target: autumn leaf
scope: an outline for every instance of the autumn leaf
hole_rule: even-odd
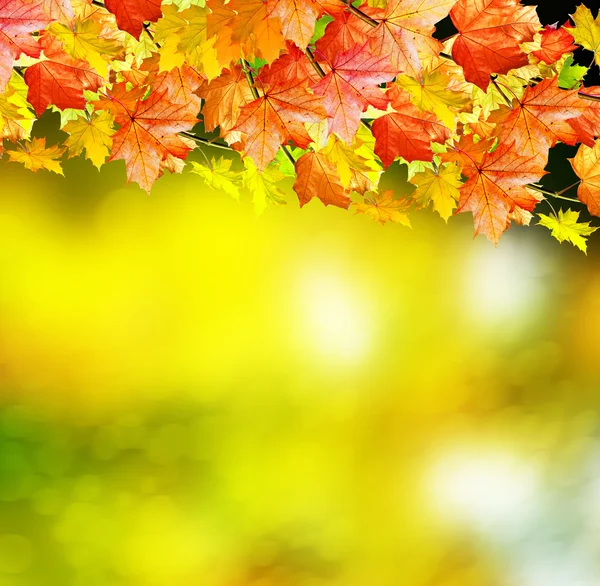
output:
[[[362,45],[356,45],[350,49],[338,55],[329,65],[331,69],[313,88],[314,92],[324,97],[325,108],[331,117],[329,128],[329,132],[336,132],[345,142],[351,143],[360,123],[360,116],[370,104],[376,108],[385,110],[389,101],[378,85],[394,78],[394,68],[386,57],[376,56],[369,51],[366,43]]]
[[[279,18],[282,24],[282,31],[284,38],[293,41],[296,45],[302,49],[306,49],[310,41],[314,31],[316,21],[320,14],[321,10],[320,6],[313,0],[268,0],[269,8],[273,17]]]
[[[545,158],[538,153],[534,155],[524,156],[515,148],[514,143],[503,143],[492,152],[484,152],[479,160],[473,157],[474,147],[470,153],[468,148],[458,151],[457,158],[463,162],[462,173],[469,178],[460,189],[460,196],[457,213],[469,211],[474,215],[475,235],[482,233],[493,243],[497,244],[502,234],[509,226],[509,215],[517,206],[531,212],[539,200],[524,186],[538,181],[544,174]]]
[[[394,111],[374,120],[372,124],[372,129],[375,140],[375,152],[381,159],[386,168],[398,157],[402,157],[409,162],[417,160],[430,161],[434,155],[431,149],[431,142],[443,143],[450,135],[450,131],[438,121],[437,117],[433,114],[420,110],[411,103],[411,95],[394,85],[390,89],[390,94]]]
[[[447,222],[456,208],[460,195],[460,188],[462,184],[460,167],[455,163],[446,163],[439,166],[431,166],[422,171],[417,173],[408,181],[417,187],[410,196],[420,208],[426,208],[431,202],[435,211]]]
[[[459,33],[452,47],[452,58],[463,67],[466,80],[486,90],[492,73],[502,74],[527,64],[528,60],[526,53],[520,48],[520,44],[531,40],[541,26],[534,6],[523,6],[516,0],[458,0],[450,12],[451,19]]]
[[[16,142],[20,140],[29,138],[35,117],[27,100],[27,93],[28,89],[23,79],[14,71],[11,79],[4,91],[0,96],[0,138],[6,138],[12,142]]]
[[[350,199],[346,190],[343,186],[337,171],[331,162],[321,153],[307,152],[298,159],[296,163],[297,178],[294,184],[294,190],[298,197],[301,208],[314,197],[318,197],[324,205],[331,205],[347,209],[350,204]]]
[[[590,213],[596,216],[600,216],[600,139],[595,141],[593,148],[583,144],[581,144],[574,158],[570,160],[573,169],[581,181],[578,188],[578,196],[579,200],[586,204]]]
[[[588,222],[579,222],[579,212],[568,209],[564,212],[560,209],[557,216],[553,215],[549,216],[544,214],[539,214],[540,220],[538,224],[551,230],[552,236],[560,242],[568,241],[585,253],[587,254],[587,237],[597,230],[597,227],[591,227]]]
[[[110,154],[112,146],[112,137],[115,131],[113,116],[107,111],[99,111],[88,115],[84,114],[78,115],[76,119],[69,122],[61,129],[69,135],[64,144],[68,149],[69,157],[79,156],[85,148],[87,158],[99,169]]]
[[[25,80],[29,88],[28,99],[39,116],[45,111],[48,106],[53,105],[61,109],[68,108],[83,109],[87,102],[83,90],[97,91],[103,83],[103,78],[90,68],[89,64],[85,61],[73,59],[63,51],[60,43],[48,35],[44,35],[41,42],[47,59],[28,67],[25,73]]]
[[[2,92],[10,79],[14,62],[23,54],[32,57],[40,57],[41,48],[31,33],[44,29],[53,19],[44,12],[44,0],[29,1],[23,0],[0,0],[0,92]]]
[[[434,113],[445,126],[451,130],[455,130],[457,119],[457,115],[470,101],[467,93],[450,89],[451,78],[440,71],[422,71],[418,78],[414,78],[407,75],[400,75],[395,82],[410,94],[412,103],[421,110]]]
[[[60,159],[66,149],[57,145],[46,147],[46,138],[35,138],[30,142],[20,143],[21,150],[8,150],[6,151],[9,156],[9,161],[22,163],[29,170],[36,172],[42,169],[48,170],[61,175],[64,175],[59,158]]]
[[[362,21],[350,12],[345,11],[337,14],[333,21],[327,24],[324,35],[316,43],[315,47],[318,54],[329,61],[333,61],[338,53],[342,53],[350,49],[356,45],[364,45],[368,40],[368,30]]]
[[[145,22],[156,22],[161,16],[161,0],[105,0],[105,6],[107,10],[115,15],[119,28],[130,33],[134,38],[139,39]]]
[[[545,152],[559,141],[572,145],[576,143],[578,139],[577,133],[567,121],[581,116],[587,107],[583,100],[578,95],[577,90],[564,90],[558,87],[558,79],[556,77],[543,80],[535,86],[529,86],[520,100],[513,100],[512,107],[502,106],[489,117],[490,122],[498,124],[502,129],[500,141],[514,141],[516,150],[525,155],[533,155],[540,152]]]
[[[244,153],[252,158],[259,169],[264,169],[274,158],[280,146],[292,139],[300,148],[306,148],[312,141],[303,125],[307,122],[316,122],[327,117],[321,96],[311,95],[299,80],[294,80],[289,83],[278,83],[264,88],[264,94],[241,108],[238,123],[232,130],[244,133],[243,147]]]
[[[220,190],[226,193],[235,199],[239,201],[241,183],[239,175],[235,172],[231,171],[232,160],[222,157],[217,160],[213,158],[208,166],[209,160],[205,164],[192,161],[191,166],[191,172],[201,176],[207,186],[215,190]]]
[[[48,30],[60,41],[65,52],[76,61],[85,61],[104,78],[108,75],[108,60],[124,48],[114,40],[102,38],[103,26],[101,22],[90,19],[83,20],[77,19],[70,26],[58,22],[51,25]]]
[[[558,27],[554,25],[545,26],[540,35],[540,49],[531,52],[536,58],[548,64],[554,63],[564,55],[577,49],[577,46],[573,44],[573,36],[566,27]]]
[[[220,20],[221,26],[218,34],[223,34],[226,42],[240,56],[240,50],[246,57],[255,56],[262,57],[268,62],[272,62],[278,57],[280,49],[284,42],[281,20],[272,14],[274,8],[261,0],[231,0],[222,8],[229,13],[229,18]],[[214,14],[214,5],[210,4],[211,8]]]
[[[43,4],[43,8],[46,14],[52,19],[63,24],[69,24],[74,17],[74,10],[70,0],[44,0]]]
[[[369,34],[371,50],[376,55],[389,55],[396,73],[402,72],[411,75],[417,74],[421,69],[420,55],[438,55],[443,47],[439,41],[431,36],[435,29],[434,24],[446,17],[457,0],[388,0],[385,9],[381,15],[376,12],[371,12],[378,24]]]
[[[220,76],[208,82],[204,82],[198,89],[196,93],[205,100],[203,111],[205,129],[210,133],[219,126],[221,136],[227,139],[231,130],[236,124],[240,114],[241,107],[253,100],[252,92],[249,86],[241,66],[236,65],[230,69],[224,69]],[[234,142],[240,138],[235,137]]]
[[[569,55],[565,60],[558,76],[558,84],[561,89],[573,89],[581,84],[582,79],[588,71],[587,67],[578,65],[574,63],[573,55]]]
[[[285,194],[277,184],[285,177],[276,166],[270,165],[260,172],[250,157],[246,157],[244,160],[245,169],[243,175],[243,181],[244,185],[252,195],[252,199],[256,216],[261,215],[269,204],[278,205],[286,204]]]
[[[198,77],[186,67],[181,71],[177,69],[158,75],[153,89],[147,99],[137,99],[132,107],[131,102],[114,109],[115,121],[121,126],[113,136],[113,150],[109,161],[123,159],[126,164],[128,180],[137,182],[141,188],[149,192],[154,183],[169,165],[176,163],[172,159],[184,160],[194,144],[178,136],[179,132],[191,129],[197,121],[196,115],[200,108],[200,99],[192,93]]]
[[[600,86],[583,87],[578,94],[582,97],[589,96],[591,99],[585,102],[585,108],[580,116],[576,118],[568,119],[568,124],[577,132],[578,141],[583,143],[590,147],[594,146],[595,139],[600,135]]]
[[[594,52],[596,64],[600,65],[600,17],[594,18],[590,9],[582,3],[576,9],[575,13],[572,17],[575,27],[567,29],[574,39],[576,43],[589,50]]]
[[[382,224],[389,222],[399,223],[410,228],[410,221],[408,217],[408,212],[411,206],[412,202],[406,199],[394,199],[392,190],[387,190],[381,193],[369,193],[365,194],[364,201],[359,203],[354,203],[355,214],[364,214],[376,221]]]

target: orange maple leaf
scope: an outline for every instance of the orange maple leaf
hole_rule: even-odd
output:
[[[594,143],[593,148],[586,145],[581,145],[578,150],[575,157],[570,161],[574,171],[581,180],[578,190],[578,197],[580,201],[587,205],[589,212],[596,216],[600,216],[600,139]]]
[[[416,160],[428,161],[432,159],[431,142],[444,143],[450,136],[450,130],[440,122],[434,114],[420,110],[411,103],[411,95],[394,84],[388,93],[392,100],[392,106],[397,111],[385,115],[373,121],[372,126],[372,131],[375,138],[375,152],[381,159],[386,168],[398,157],[402,157],[409,162]]]
[[[303,124],[307,122],[319,122],[327,117],[321,96],[310,94],[300,79],[286,83],[277,83],[264,87],[264,95],[243,106],[236,126],[231,130],[244,132],[243,149],[245,154],[251,157],[260,170],[264,169],[274,158],[280,146],[292,140],[301,148],[306,148],[312,141]]]
[[[229,132],[235,125],[239,117],[241,107],[253,100],[252,92],[249,86],[241,66],[236,64],[230,69],[224,69],[221,75],[209,82],[205,81],[197,90],[197,94],[205,100],[203,111],[205,129],[210,133],[219,125],[221,137],[226,137]]]
[[[296,161],[296,169],[297,177],[293,187],[299,199],[301,208],[315,196],[325,205],[332,205],[346,209],[350,206],[351,201],[346,190],[341,183],[339,175],[335,167],[320,152],[307,152]]]
[[[528,57],[518,44],[530,41],[541,26],[534,6],[522,6],[518,0],[459,0],[450,12],[451,18],[459,33],[452,47],[452,58],[463,67],[466,80],[475,84],[484,90],[487,88],[492,73],[502,74],[527,64]]]
[[[316,21],[321,12],[321,7],[313,0],[267,0],[271,11],[272,16],[280,19],[282,24],[282,31],[284,38],[293,41],[296,45],[302,49],[306,49],[312,37],[314,30]]]
[[[460,197],[456,213],[470,211],[474,215],[475,235],[482,233],[496,245],[502,234],[508,227],[510,223],[509,215],[518,207],[531,212],[540,198],[524,186],[538,181],[545,174],[544,167],[547,159],[541,154],[524,156],[515,149],[514,143],[500,145],[492,152],[477,152],[472,141],[464,141],[468,148],[464,149],[458,144],[455,156],[448,157],[443,156],[444,160],[460,160],[463,166],[462,173],[469,178],[460,189]]]
[[[546,151],[560,141],[573,146],[578,140],[578,134],[567,121],[578,118],[586,110],[587,105],[578,95],[577,90],[564,90],[559,88],[557,77],[542,80],[536,86],[528,86],[522,98],[513,100],[512,108],[502,106],[491,114],[487,121],[501,125],[500,141],[515,141],[515,147],[521,154],[530,155]]]
[[[162,175],[165,168],[173,168],[174,159],[185,159],[188,153],[194,146],[190,141],[184,140],[176,133],[190,129],[198,122],[196,115],[200,108],[200,98],[193,93],[197,88],[197,74],[185,66],[181,70],[174,68],[171,72],[158,75],[155,84],[147,99],[136,99],[133,109],[130,102],[121,102],[111,91],[110,95],[118,106],[114,108],[115,120],[122,127],[113,135],[113,151],[109,161],[123,159],[126,164],[128,181],[135,181],[149,193],[154,182]],[[122,92],[121,86],[117,91]]]
[[[566,122],[576,131],[578,137],[578,141],[583,143],[590,147],[594,146],[595,139],[600,136],[600,86],[580,87],[579,96],[589,96],[594,99],[585,101],[586,107],[579,117],[570,119]]]

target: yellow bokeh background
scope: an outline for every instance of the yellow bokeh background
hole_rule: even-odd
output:
[[[161,179],[149,197],[135,185],[125,186],[124,168],[117,162],[99,172],[82,159],[65,162],[66,178],[28,172],[14,164],[0,163],[0,586],[398,586],[591,586],[599,581],[600,462],[599,407],[600,245],[592,240],[589,256],[551,240],[544,228],[511,228],[496,249],[482,238],[472,239],[472,220],[466,213],[445,223],[430,212],[413,215],[413,229],[378,223],[313,201],[301,211],[290,192],[289,203],[255,218],[250,201],[237,202],[205,187],[200,178],[186,173]],[[384,178],[399,191],[406,188],[401,172]]]

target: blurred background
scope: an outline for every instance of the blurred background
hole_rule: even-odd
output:
[[[465,213],[446,224],[431,212],[412,215],[413,229],[387,225],[312,201],[301,211],[294,199],[255,218],[251,204],[208,189],[197,175],[163,177],[149,197],[134,184],[126,188],[122,162],[108,164],[100,173],[88,162],[76,159],[65,162],[65,178],[43,172],[33,174],[13,163],[0,162],[0,586],[596,586],[600,579],[600,238],[591,237],[588,257],[567,244],[559,245],[543,227],[510,228],[496,249],[482,237],[472,240],[472,217]],[[399,167],[383,179],[400,192],[407,187]]]

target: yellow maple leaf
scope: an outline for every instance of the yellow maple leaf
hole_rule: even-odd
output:
[[[21,150],[8,150],[7,153],[11,162],[20,162],[28,169],[36,172],[41,169],[45,169],[61,175],[64,175],[59,159],[65,151],[65,148],[57,145],[46,147],[46,138],[35,138],[30,142],[20,143]]]
[[[223,66],[219,61],[217,52],[214,46],[215,38],[207,34],[207,8],[195,5],[183,11],[179,11],[175,5],[168,5],[163,7],[163,16],[157,23],[155,30],[155,39],[159,44],[160,61],[159,66],[161,71],[169,71],[174,67],[181,67],[185,61],[189,65],[203,71],[210,80],[220,74]]]
[[[335,165],[339,174],[341,183],[345,188],[349,187],[358,191],[371,191],[375,189],[382,171],[380,164],[376,162],[374,153],[372,149],[369,157],[360,156],[359,151],[360,147],[365,145],[357,137],[353,143],[349,148],[343,141],[333,134],[331,134],[326,146],[320,152],[326,156],[329,161]],[[361,185],[368,186],[366,189],[360,189]],[[362,149],[360,152],[364,154],[366,150]]]
[[[91,18],[83,20],[77,18],[71,26],[56,22],[49,26],[49,31],[62,42],[64,50],[75,59],[86,60],[101,76],[106,77],[108,72],[108,58],[115,55],[122,49],[121,45],[114,40],[110,40],[102,37],[103,27],[102,23]]]
[[[271,164],[263,170],[259,171],[250,157],[244,157],[244,163],[245,169],[243,173],[243,179],[244,185],[251,194],[254,206],[255,215],[260,216],[269,204],[281,205],[286,203],[283,191],[278,187],[277,183],[283,179],[284,175],[279,171],[275,165]]]
[[[222,157],[217,160],[213,157],[209,165],[196,162],[191,162],[192,167],[191,172],[201,176],[207,186],[217,191],[221,190],[237,200],[239,200],[240,191],[240,181],[238,173],[231,171],[232,160]]]
[[[591,227],[588,222],[578,222],[579,216],[579,212],[568,209],[564,212],[560,209],[557,215],[548,216],[544,214],[539,214],[541,221],[537,223],[551,230],[551,235],[560,242],[568,241],[585,253],[587,254],[587,244],[586,237],[590,235],[599,228]]]
[[[575,28],[567,28],[568,32],[574,37],[574,41],[586,49],[594,52],[596,64],[600,65],[600,16],[594,19],[591,10],[583,4],[577,7],[575,14],[571,16],[575,24]]]
[[[6,138],[13,142],[24,139],[29,138],[32,127],[36,117],[31,107],[27,101],[28,86],[24,82],[23,78],[13,71],[11,78],[4,92],[0,96],[0,138]]]
[[[65,141],[65,145],[68,149],[70,157],[79,156],[85,148],[87,158],[99,169],[109,155],[112,147],[112,136],[115,132],[113,124],[114,120],[112,114],[108,111],[100,111],[92,114],[89,118],[85,115],[78,115],[76,119],[70,121],[64,126],[62,130],[70,135]]]
[[[420,109],[426,111],[434,113],[445,126],[454,132],[456,125],[456,114],[469,103],[469,96],[463,92],[452,91],[448,89],[450,78],[440,71],[427,72],[423,71],[420,80],[405,74],[399,76],[396,83],[411,95],[411,102]]]
[[[447,222],[456,207],[460,194],[459,189],[462,185],[460,167],[455,163],[447,163],[435,168],[432,166],[426,168],[422,171],[415,174],[409,181],[418,187],[411,195],[419,207],[427,207],[432,201],[434,210]]]
[[[394,222],[411,228],[408,216],[408,212],[413,202],[406,199],[393,199],[393,190],[387,190],[380,193],[371,192],[366,194],[363,202],[351,204],[355,207],[355,214],[361,213],[382,224],[389,222]]]

